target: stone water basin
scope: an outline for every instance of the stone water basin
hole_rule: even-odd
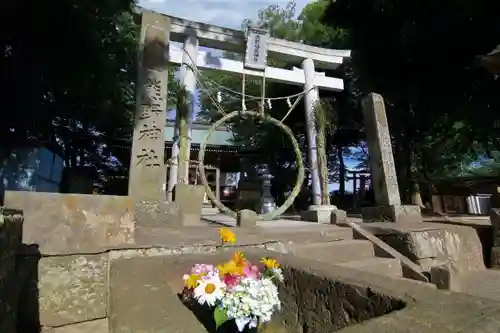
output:
[[[179,299],[178,294],[183,288],[181,277],[196,263],[208,263],[217,264],[230,258],[231,252],[222,253],[123,259],[112,260],[110,269],[109,322],[111,331],[116,333],[129,332],[161,332],[165,327],[169,327],[169,332],[201,333],[214,332],[213,325],[202,324],[197,318]],[[258,262],[261,255],[277,257],[282,263],[285,280],[279,287],[282,310],[274,316],[272,322],[264,327],[263,332],[335,332],[358,323],[405,308],[406,303],[404,299],[389,295],[356,281],[342,281],[313,273],[314,267],[304,267],[302,261],[293,262],[286,256],[261,251],[246,251],[249,261]]]

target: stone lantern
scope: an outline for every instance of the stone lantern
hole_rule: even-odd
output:
[[[271,181],[274,177],[270,173],[267,165],[261,165],[258,170],[259,178],[261,181],[262,190],[261,188],[261,196],[259,204],[259,210],[258,210],[260,214],[265,214],[272,211],[276,210],[277,208],[275,201],[271,193],[271,188],[272,184]]]

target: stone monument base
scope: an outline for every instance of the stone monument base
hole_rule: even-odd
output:
[[[142,201],[134,204],[134,216],[137,226],[161,228],[178,227],[183,226],[184,220],[183,210],[177,204],[163,201]]]
[[[417,205],[391,205],[389,206],[380,206],[368,207],[362,208],[362,214],[363,222],[394,222],[398,223],[421,222],[422,218],[420,207]]]
[[[307,211],[302,211],[300,214],[303,221],[315,222],[325,224],[330,224],[331,220],[332,212],[336,211],[337,207],[333,205],[310,205]]]

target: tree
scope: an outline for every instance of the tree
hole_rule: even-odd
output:
[[[495,2],[479,1],[475,2],[463,1],[458,3],[447,0],[429,2],[411,1],[406,2],[365,0],[353,1],[337,0],[327,7],[323,22],[346,29],[348,37],[348,47],[353,49],[353,66],[358,82],[358,86],[364,93],[375,91],[384,95],[393,139],[398,176],[403,195],[419,204],[419,183],[436,169],[447,168],[448,163],[455,165],[464,158],[498,147],[498,117],[495,111],[499,105],[499,80],[477,66],[476,57],[486,53],[499,43],[495,39],[500,31],[500,25],[496,19],[499,7]]]
[[[130,1],[104,1],[99,4],[68,1],[61,3],[41,3],[33,1],[29,4],[10,3],[8,8],[13,12],[25,12],[25,19],[33,24],[28,25],[18,24],[7,30],[3,46],[5,52],[1,70],[7,77],[2,82],[3,101],[6,112],[0,126],[0,136],[3,143],[10,142],[9,146],[4,145],[4,154],[8,154],[11,149],[28,144],[45,145],[63,157],[67,167],[90,165],[102,166],[104,137],[127,137],[131,131],[131,119],[134,107],[133,84],[135,77],[137,31],[133,22]],[[22,9],[30,5],[29,13]]]
[[[4,13],[23,13],[23,18],[29,25],[18,23],[3,30],[2,47],[4,51],[0,71],[4,74],[2,82],[2,99],[4,112],[0,124],[0,162],[18,147],[44,145],[62,157],[67,168],[91,167],[102,177],[104,171],[119,165],[128,167],[130,156],[121,146],[128,146],[132,133],[135,108],[135,82],[137,78],[137,58],[139,31],[132,9],[134,2],[130,0],[87,2],[69,0],[55,3],[31,1],[21,3],[13,1],[1,5]],[[175,101],[175,97],[169,96],[169,106]],[[168,79],[174,80],[173,70]]]

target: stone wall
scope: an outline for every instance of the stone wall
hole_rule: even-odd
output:
[[[40,252],[46,255],[56,255],[76,253],[92,253],[101,252],[111,248],[127,247],[134,242],[134,222],[132,214],[133,209],[131,200],[125,196],[109,196],[31,192],[15,191],[5,191],[5,206],[22,210],[26,222],[23,228],[23,242],[27,244],[38,244]]]
[[[21,212],[0,207],[0,243],[0,333],[12,333],[16,332],[17,313],[18,304],[20,293],[20,286],[18,278],[18,266],[16,262],[16,252],[21,243],[21,233],[22,229],[23,217]]]
[[[490,218],[492,230],[491,232],[492,236],[490,237],[492,244],[490,255],[490,264],[491,268],[496,269],[500,269],[500,208],[491,208]]]
[[[480,269],[485,269],[485,264],[483,254],[483,245],[480,239],[479,232],[474,228],[469,226],[431,223],[425,223],[402,225],[397,225],[386,223],[373,223],[363,227],[374,234],[383,241],[414,262],[422,267],[424,271],[429,271],[433,267],[437,267],[443,265],[451,265],[458,272],[466,274],[468,272]]]
[[[43,330],[55,333],[84,332],[102,333],[161,332],[167,327],[173,332],[196,333],[214,332],[209,320],[193,312],[180,301],[178,294],[182,287],[181,276],[196,262],[216,263],[229,258],[230,252],[208,249],[185,248],[181,249],[146,250],[142,249],[113,251],[93,257],[86,255],[62,257],[47,263],[42,275],[51,276],[51,281],[40,282],[40,292],[46,290],[40,298],[41,321],[44,325]],[[330,266],[264,250],[246,249],[247,257],[254,262],[261,256],[273,256],[283,265],[285,283],[279,287],[283,309],[262,332],[348,332],[393,333],[421,332],[431,329],[437,332],[454,332],[466,326],[469,332],[496,332],[499,323],[500,303],[463,294],[442,292],[412,281],[385,277],[336,266]],[[90,267],[95,274],[83,275],[74,271],[88,272]]]

